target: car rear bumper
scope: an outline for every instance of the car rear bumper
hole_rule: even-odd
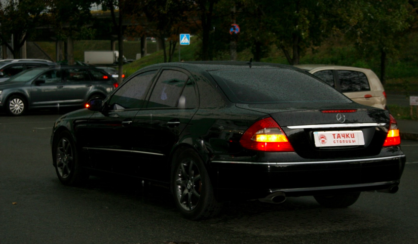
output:
[[[212,177],[216,192],[217,197],[221,199],[248,199],[263,198],[271,194],[282,193],[288,196],[296,196],[311,195],[327,193],[337,193],[359,191],[373,191],[377,190],[391,192],[396,192],[404,167],[406,159],[405,155],[343,160],[316,161],[300,162],[249,162],[227,161],[212,161],[211,167]]]

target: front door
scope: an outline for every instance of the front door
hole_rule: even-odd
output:
[[[141,162],[138,161],[136,155],[142,153],[135,146],[139,141],[143,140],[141,130],[135,122],[135,116],[142,107],[143,103],[156,71],[150,71],[138,75],[125,82],[110,98],[105,105],[104,112],[96,112],[89,120],[87,124],[88,129],[84,130],[89,134],[79,133],[85,143],[82,149],[87,150],[90,160],[90,165],[93,169],[127,175],[134,175],[138,176],[141,169]]]

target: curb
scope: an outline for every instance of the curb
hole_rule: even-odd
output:
[[[401,139],[408,140],[418,140],[418,134],[414,133],[401,132],[400,135]]]

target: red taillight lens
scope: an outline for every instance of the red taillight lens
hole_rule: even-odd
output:
[[[383,94],[386,99],[387,97],[385,90],[384,92],[383,90]]]
[[[115,89],[116,88],[119,86],[118,83],[114,83],[113,85]]]
[[[123,75],[120,77],[125,78],[125,74],[121,74]]]
[[[393,146],[397,146],[400,145],[401,141],[400,135],[396,120],[395,119],[391,114],[390,117],[390,124],[388,133],[384,143],[383,147]]]
[[[323,110],[320,112],[325,113],[353,113],[357,111],[356,109],[344,109],[342,110]]]
[[[85,105],[85,108],[89,108],[90,106],[89,102],[88,104],[87,102]]]
[[[273,119],[269,117],[258,121],[251,126],[244,134],[240,140],[240,144],[245,148],[253,150],[262,151],[281,151],[283,152],[294,151],[293,147],[288,140],[287,137],[280,127]]]
[[[109,77],[105,75],[102,77],[102,78],[106,80],[110,78]]]

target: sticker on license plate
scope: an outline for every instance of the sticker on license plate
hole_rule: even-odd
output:
[[[328,147],[343,146],[347,146],[364,145],[364,139],[363,132],[359,130],[355,130],[353,131],[316,131],[314,132],[314,136],[315,146],[318,147]]]

